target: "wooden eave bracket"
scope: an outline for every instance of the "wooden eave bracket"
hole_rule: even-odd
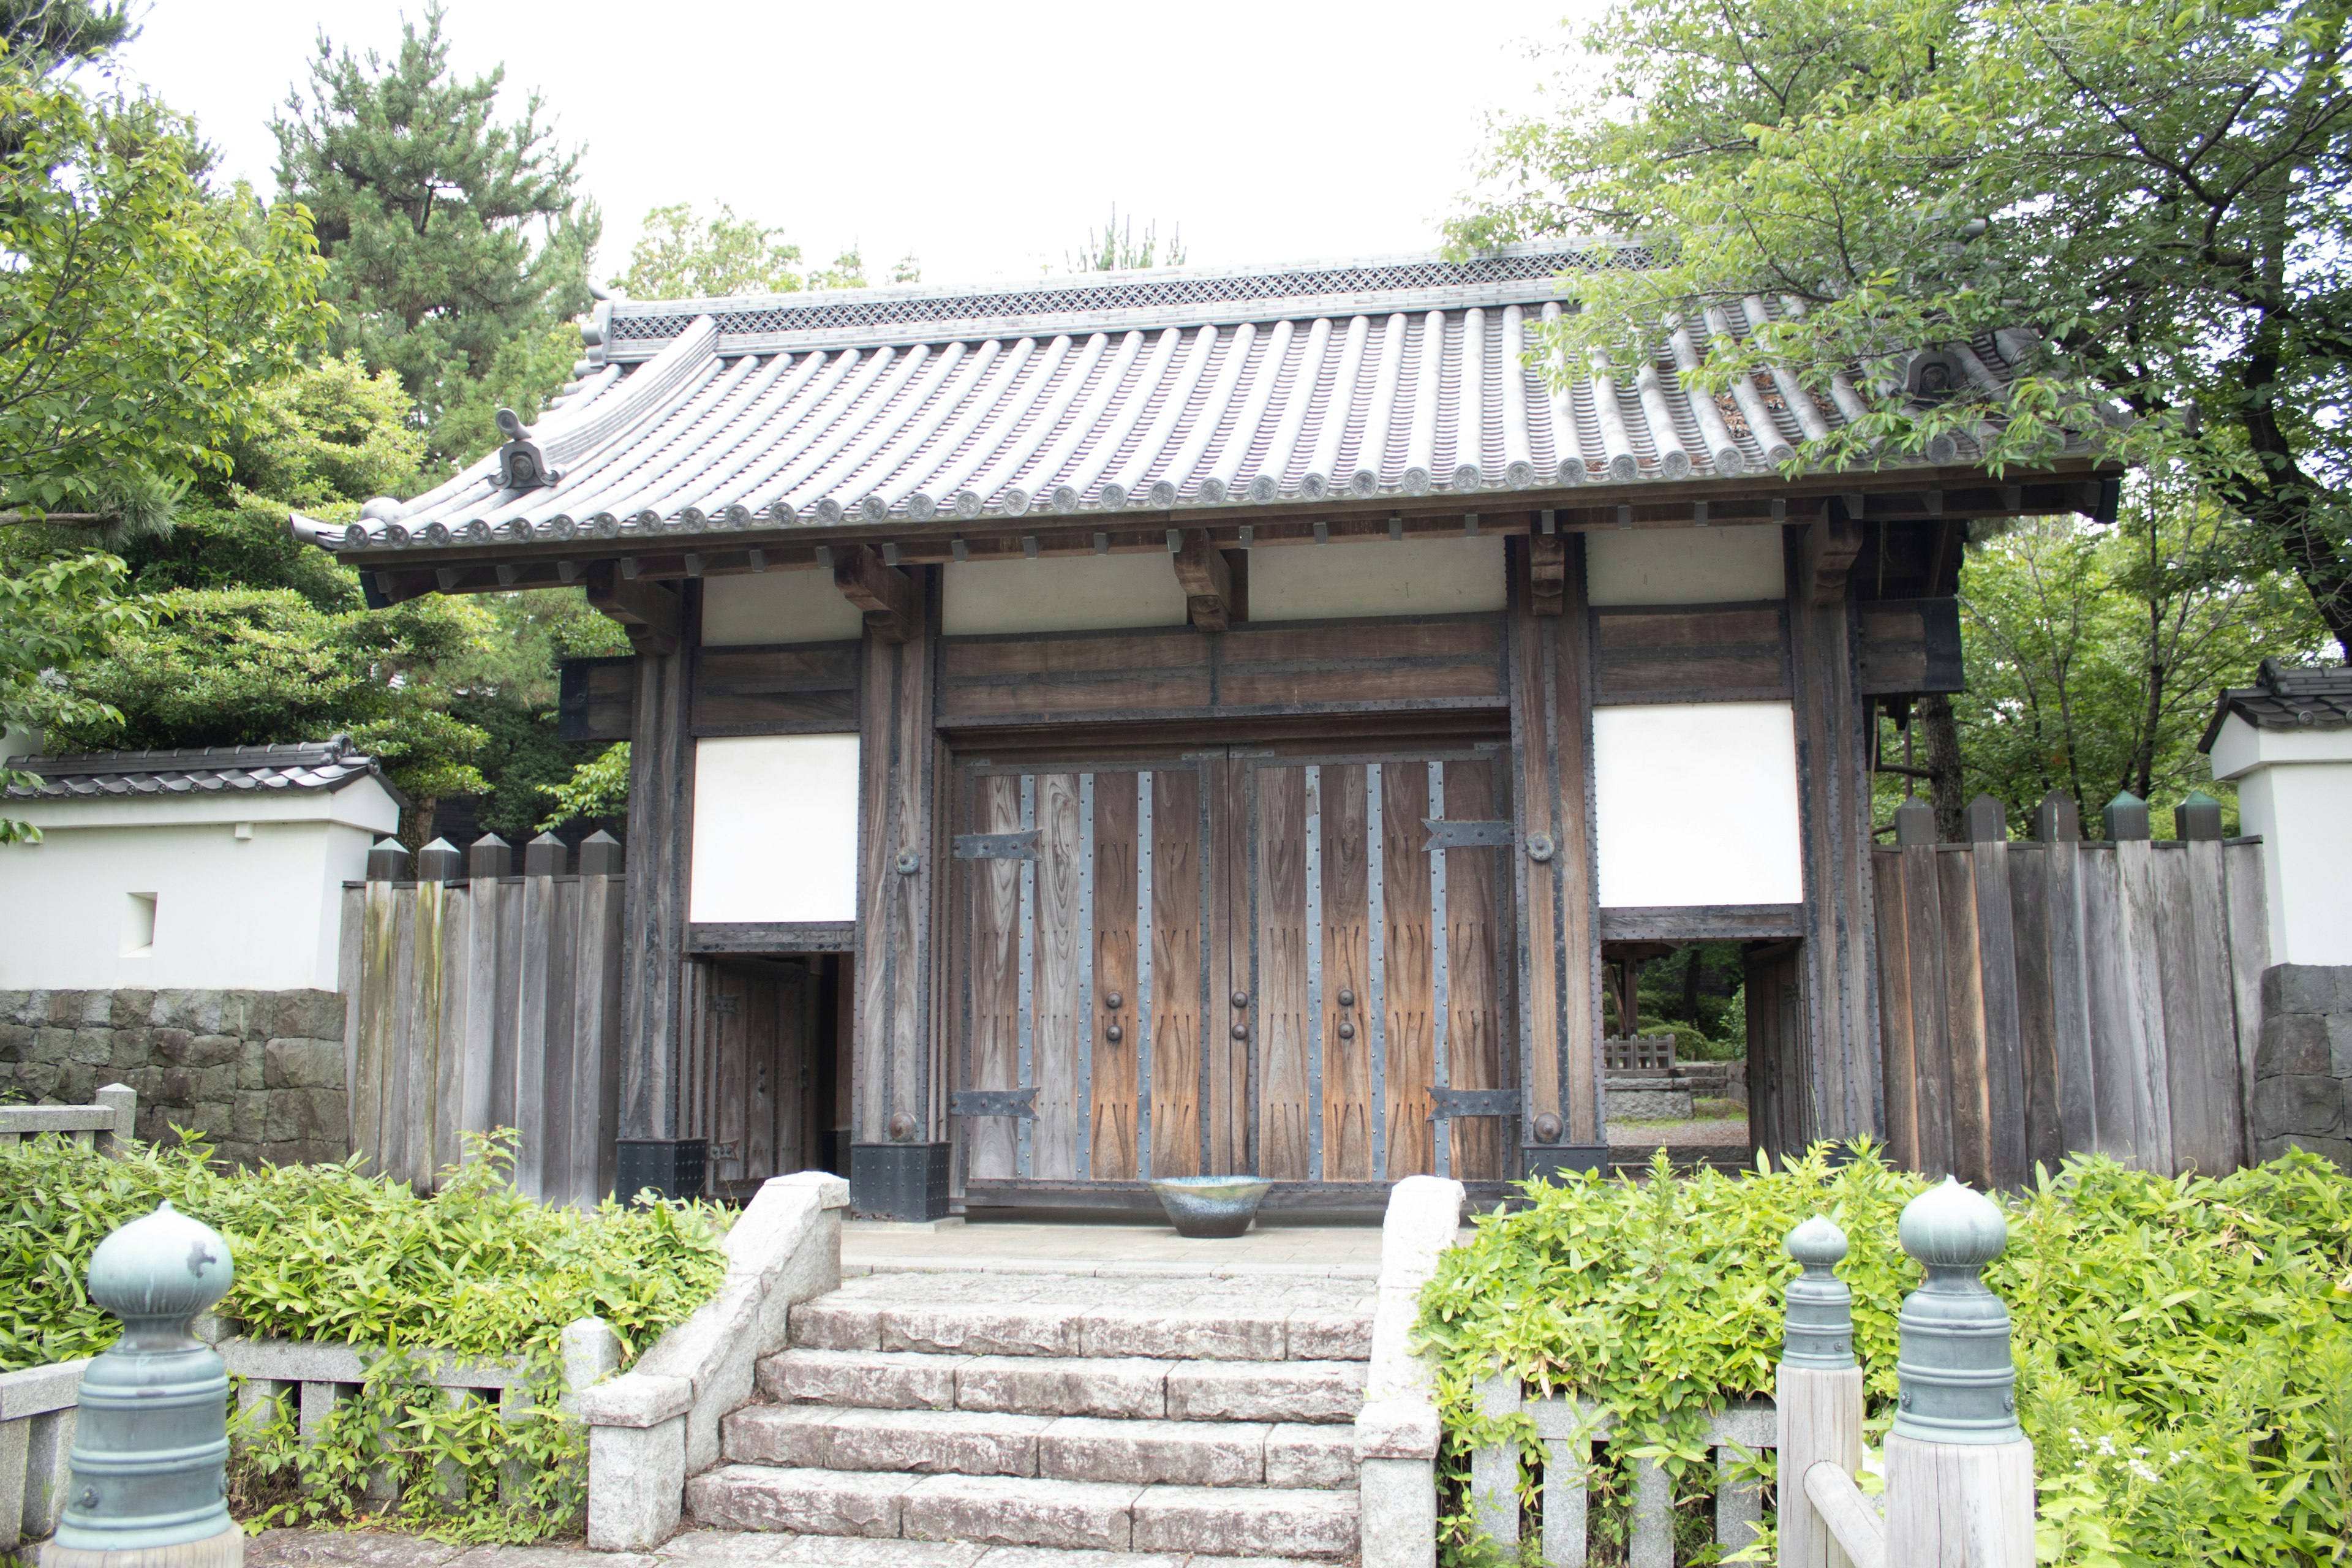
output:
[[[1846,595],[1848,574],[1862,547],[1864,536],[1862,520],[1851,511],[1845,498],[1833,498],[1808,525],[1802,544],[1801,559],[1808,596],[1814,607],[1825,607],[1842,603]]]
[[[913,637],[912,581],[901,571],[884,563],[878,552],[868,546],[852,544],[835,548],[833,571],[835,586],[850,602],[863,611],[866,628],[878,641],[906,643]]]
[[[679,603],[677,592],[659,584],[622,577],[613,563],[598,563],[592,566],[583,579],[590,605],[621,625],[636,652],[657,658],[676,652],[679,642]]]
[[[1176,576],[1188,602],[1188,618],[1193,626],[1203,631],[1223,632],[1229,628],[1233,606],[1232,571],[1221,552],[1214,547],[1210,534],[1204,530],[1184,531],[1179,549],[1171,557]]]
[[[1565,535],[1534,533],[1528,536],[1529,569],[1529,609],[1535,616],[1559,616],[1564,613],[1566,582]]]

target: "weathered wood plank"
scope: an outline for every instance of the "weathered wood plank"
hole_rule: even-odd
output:
[[[1574,861],[1564,858],[1564,846],[1541,863],[1516,849],[1509,855],[1510,889],[1516,913],[1514,939],[1523,1125],[1531,1128],[1538,1116],[1559,1117],[1564,1130],[1580,1124],[1584,1131],[1566,1133],[1569,1142],[1591,1142],[1591,1115],[1577,1124],[1563,1082],[1563,989],[1568,982],[1561,953],[1560,921],[1563,881]],[[1511,616],[1511,756],[1517,830],[1521,846],[1541,837],[1561,847],[1560,792],[1554,730],[1558,710],[1552,689],[1559,678],[1556,652],[1563,626],[1574,625],[1568,617],[1515,609]],[[1568,576],[1576,576],[1581,550],[1571,549]]]
[[[2007,847],[2007,866],[2015,961],[2015,986],[2019,1054],[2024,1089],[2024,1155],[2029,1173],[2035,1164],[2055,1173],[2065,1152],[2059,1098],[2057,992],[2053,987],[2049,846],[2036,843],[2014,843]],[[1887,1063],[1890,1109],[1895,1097],[1894,1063]]]
[[[1362,764],[1325,765],[1322,769],[1322,847],[1324,931],[1324,1180],[1365,1181],[1383,1179],[1373,1164],[1370,1009],[1370,1002],[1366,773]]]
[[[1906,1169],[1921,1169],[1919,1150],[1917,1068],[1912,989],[1915,960],[1908,943],[1909,928],[1904,855],[1898,849],[1874,850],[1872,860],[1881,932],[1879,944],[1881,1047],[1885,1087],[1885,1128],[1890,1159]]]
[[[1151,1083],[1150,1171],[1154,1177],[1201,1173],[1201,1110],[1199,1084],[1206,1018],[1224,1014],[1221,998],[1214,1015],[1209,1013],[1203,976],[1205,962],[1202,921],[1207,897],[1199,825],[1203,785],[1200,772],[1192,768],[1164,768],[1154,771],[1152,900]]]
[[[1508,930],[1501,902],[1503,858],[1516,855],[1515,849],[1466,848],[1443,851],[1448,892],[1446,942],[1449,991],[1446,1049],[1448,1084],[1456,1089],[1499,1089],[1517,1081],[1506,1042],[1504,964]],[[1451,1122],[1451,1173],[1464,1181],[1500,1181],[1516,1177],[1515,1118],[1458,1119]],[[1496,789],[1499,761],[1446,763],[1444,779],[1446,815],[1459,820],[1507,820],[1507,813]]]
[[[726,647],[698,649],[695,666],[694,725],[696,735],[772,733],[803,730],[854,728],[856,717],[858,644],[853,642],[769,647]]]
[[[2021,1187],[2028,1178],[2027,1142],[2028,1097],[2023,1054],[2012,893],[2010,884],[2010,846],[2004,841],[1974,844],[1970,849],[1982,1024],[1987,1183],[2008,1190]]]
[[[1018,1089],[1019,865],[1007,859],[957,862],[971,900],[971,937],[967,958],[971,1003],[966,1087],[982,1089]],[[962,1124],[968,1173],[973,1178],[1011,1178],[1016,1174],[1015,1125],[1005,1117],[967,1118]],[[971,780],[973,805],[971,832],[1010,833],[1020,826],[1020,780],[1013,775],[985,775]]]
[[[397,919],[394,892],[389,883],[371,881],[361,891],[363,933],[358,957],[359,980],[352,1100],[354,1147],[366,1155],[376,1173],[389,1174],[384,1137],[386,1073],[394,1044],[396,1023],[393,999],[395,994]]]
[[[751,984],[745,973],[720,964],[701,962],[694,966],[700,979],[699,1032],[707,1044],[709,1064],[703,1077],[709,1087],[707,1167],[714,1192],[740,1184],[747,1172],[745,1156],[750,1134],[752,1031]]]
[[[1207,870],[1210,879],[1213,988],[1224,994],[1212,1000],[1214,1023],[1202,1031],[1204,1068],[1202,1089],[1205,1162],[1212,1173],[1254,1169],[1255,1141],[1253,1093],[1257,1050],[1256,950],[1251,937],[1250,836],[1246,760],[1230,756],[1223,763],[1207,763],[1204,786],[1212,791],[1207,828],[1214,846]],[[1244,998],[1240,1008],[1229,1005],[1234,996]]]
[[[678,1137],[679,1049],[689,1023],[683,1007],[684,953],[694,762],[690,719],[690,656],[675,652],[659,657],[641,652],[637,659],[630,781],[630,845],[625,872],[627,880],[622,999],[621,1136],[634,1140]],[[688,610],[698,610],[698,597],[689,589]]]
[[[2082,845],[2075,839],[2060,839],[2045,845],[2048,924],[2060,1147],[2064,1152],[2097,1148],[2095,1078],[2089,1020],[2091,975],[2084,960]]]
[[[2232,1039],[2236,1047],[2244,1156],[2251,1161],[2263,1158],[2261,1151],[2253,1146],[2252,1096],[2261,1026],[2260,978],[2270,963],[2268,917],[2260,839],[2245,839],[2223,845],[2225,914],[2232,1014]]]
[[[461,1058],[454,1126],[462,1132],[487,1133],[496,1125],[492,1119],[498,1020],[499,885],[495,878],[481,878],[466,884],[466,941],[463,951],[464,1007],[460,1022]]]
[[[619,989],[623,879],[617,876],[581,878],[573,1014],[574,1068],[569,1173],[570,1203],[581,1208],[592,1207],[612,1191],[616,1173],[614,1137],[617,1118]]]
[[[439,951],[436,966],[440,1002],[435,1032],[433,1158],[436,1187],[442,1172],[458,1166],[464,1152],[460,1138],[465,1079],[472,899],[462,884],[439,887],[442,912]]]
[[[1980,1188],[1993,1184],[1990,1129],[1990,1110],[1983,983],[1984,964],[1974,882],[1976,868],[1971,850],[1947,848],[1937,851],[1936,866],[1942,914],[1944,1003],[1950,1109],[1952,1170],[1965,1182]]]
[[[555,940],[554,880],[551,876],[523,878],[521,921],[522,943],[519,978],[515,1113],[520,1142],[513,1169],[517,1189],[536,1199],[544,1195],[549,1112],[548,1088],[551,1017],[562,1010],[562,999],[551,992],[554,981],[551,945]]]
[[[1088,939],[1079,904],[1079,779],[1074,773],[1046,772],[1036,774],[1035,917],[1033,1059],[1036,1089],[1031,1174],[1037,1179],[1075,1179],[1079,1173],[1077,1160],[1079,1030],[1081,1026],[1080,951]]]
[[[2080,854],[2084,958],[2086,973],[2086,1010],[2094,1100],[2093,1148],[2126,1164],[2138,1164],[2148,1147],[2133,1084],[2134,1076],[2143,1074],[2147,1049],[2142,1012],[2133,993],[2137,973],[2130,925],[2114,844],[2084,845]]]
[[[345,1018],[342,1037],[348,1145],[356,1152],[365,1147],[360,1136],[360,1058],[364,1001],[363,990],[369,948],[368,932],[368,883],[344,884],[339,895],[337,987],[345,999]]]
[[[1091,1172],[1099,1180],[1135,1180],[1138,1174],[1136,976],[1137,960],[1137,776],[1130,773],[1098,772],[1096,776],[1094,940],[1095,1005],[1090,1141]]]
[[[2230,974],[2221,844],[2213,840],[2192,840],[2165,846],[2157,856],[2159,882],[2159,940],[2163,953],[2166,1075],[2176,1166],[2212,1176],[2226,1173],[2242,1163],[2243,1146],[2231,978]]]
[[[2126,952],[2131,966],[2128,1002],[2138,1015],[2137,1026],[2126,1039],[2136,1054],[2130,1063],[2129,1079],[2136,1121],[2142,1135],[2141,1154],[2145,1169],[2168,1173],[2175,1169],[2165,1067],[2162,962],[2158,923],[2159,897],[2154,862],[2157,850],[2150,840],[2118,841],[2115,853],[2126,925],[2132,936]]]
[[[546,1068],[541,1078],[542,1105],[541,1180],[547,1202],[564,1205],[572,1201],[569,1181],[572,1139],[576,1129],[572,1115],[574,1100],[572,1079],[577,1047],[573,1028],[576,997],[580,882],[576,877],[555,882],[549,903]]]
[[[1307,942],[1313,937],[1307,922],[1305,768],[1264,766],[1255,770],[1258,825],[1256,920],[1260,983],[1257,1014],[1260,1035],[1259,1174],[1279,1181],[1310,1180],[1310,1026]]]
[[[931,809],[939,744],[933,721],[934,666],[938,643],[937,567],[907,574],[906,638],[891,642],[869,611],[860,700],[863,787],[857,1009],[853,1049],[860,1076],[859,1140],[882,1141],[893,1116],[903,1111],[914,1120],[918,1142],[938,1137],[944,1106],[931,1077],[929,984],[934,926],[930,903],[936,860]],[[911,856],[911,871],[898,870],[901,854]]]
[[[1956,1171],[1951,1087],[1953,1068],[1946,1019],[1947,1001],[1944,975],[1946,954],[1942,896],[1935,846],[1916,845],[1898,849],[1905,889],[1903,908],[1906,921],[1906,950],[1909,960],[1918,1171],[1934,1178]]]
[[[1428,834],[1421,824],[1431,814],[1427,766],[1403,761],[1384,767],[1382,789],[1385,1041],[1386,1045],[1385,1104],[1377,1110],[1386,1120],[1387,1180],[1435,1172],[1433,1124],[1430,1120],[1434,1068],[1434,950],[1432,925],[1431,858],[1423,847]]]

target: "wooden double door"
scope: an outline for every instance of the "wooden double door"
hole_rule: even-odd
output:
[[[1345,747],[1321,742],[961,761],[954,776],[956,973],[951,1005],[955,1113],[967,1183],[1043,1186],[1135,1182],[1157,1176],[1252,1172],[1286,1183],[1367,1184],[1424,1173],[1496,1181],[1515,1176],[1519,1105],[1507,753],[1502,744]]]

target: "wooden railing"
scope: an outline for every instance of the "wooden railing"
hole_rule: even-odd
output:
[[[1612,1418],[1594,1403],[1562,1397],[1525,1400],[1517,1378],[1497,1376],[1477,1384],[1482,1411],[1492,1417],[1526,1411],[1546,1447],[1539,1517],[1541,1558],[1553,1568],[1580,1568],[1588,1562],[1590,1506],[1588,1492],[1594,1445],[1612,1435]],[[1762,1521],[1762,1492],[1730,1479],[1738,1449],[1769,1450],[1778,1445],[1774,1406],[1768,1401],[1738,1404],[1715,1416],[1706,1441],[1716,1458],[1717,1479],[1713,1513],[1716,1541],[1727,1552],[1753,1543]],[[1670,1568],[1673,1559],[1672,1480],[1657,1460],[1636,1459],[1628,1543],[1630,1568]],[[1520,1538],[1521,1510],[1516,1485],[1519,1456],[1507,1446],[1479,1450],[1472,1458],[1471,1496],[1481,1530],[1496,1542],[1516,1551]]]
[[[1664,1073],[1675,1068],[1676,1037],[1671,1035],[1632,1038],[1607,1038],[1602,1041],[1604,1071],[1619,1073]]]
[[[1752,1545],[1762,1525],[1761,1494],[1733,1479],[1737,1450],[1777,1450],[1778,1560],[1785,1568],[1880,1568],[1954,1563],[1971,1568],[2032,1568],[2034,1483],[2032,1447],[2015,1424],[2007,1313],[1977,1276],[2005,1245],[2005,1223],[1991,1202],[1948,1181],[1907,1205],[1901,1228],[1905,1249],[1928,1268],[1928,1282],[1903,1306],[1898,1415],[1884,1445],[1884,1510],[1861,1489],[1865,1384],[1853,1357],[1851,1295],[1831,1269],[1847,1252],[1844,1234],[1819,1216],[1792,1232],[1787,1248],[1805,1268],[1789,1288],[1787,1326],[1773,1401],[1737,1403],[1715,1416],[1707,1436],[1718,1474],[1714,1510],[1716,1541],[1726,1552]],[[1550,1568],[1582,1568],[1587,1562],[1593,1447],[1609,1439],[1614,1422],[1597,1404],[1568,1398],[1525,1399],[1517,1376],[1496,1375],[1476,1385],[1483,1415],[1527,1413],[1546,1449],[1538,1510],[1542,1556]],[[1515,1554],[1522,1531],[1517,1447],[1497,1444],[1472,1454],[1469,1496],[1481,1531]],[[1630,1568],[1672,1568],[1673,1484],[1660,1462],[1636,1458],[1626,1554]],[[1989,1363],[1983,1352],[1997,1331],[2000,1352]]]

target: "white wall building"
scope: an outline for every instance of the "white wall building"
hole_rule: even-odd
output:
[[[17,758],[12,766],[41,776],[40,789],[10,789],[2,810],[41,829],[42,842],[0,847],[0,989],[336,989],[341,884],[362,879],[371,844],[395,828],[401,800],[375,763],[340,738],[314,744]]]
[[[2264,659],[2255,687],[2227,690],[2202,742],[2216,778],[2238,784],[2242,832],[2263,837],[2272,963],[2352,965],[2352,668],[2339,666],[2296,669]]]

